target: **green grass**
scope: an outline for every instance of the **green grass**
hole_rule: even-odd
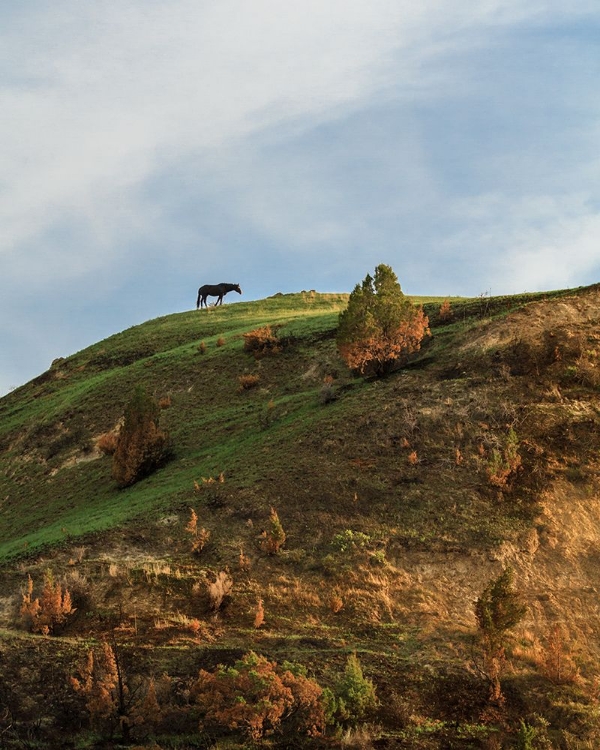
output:
[[[320,444],[345,434],[350,423],[360,424],[369,410],[377,410],[383,397],[389,398],[396,387],[393,383],[370,384],[352,378],[336,354],[334,339],[339,312],[346,307],[347,295],[299,293],[161,317],[111,337],[53,365],[49,371],[0,400],[0,560],[83,535],[117,527],[139,516],[155,518],[171,506],[187,502],[195,480],[224,472],[233,489],[251,488],[270,477],[287,490],[311,471]],[[117,423],[130,396],[139,384],[158,397],[169,394],[173,405],[162,413],[162,424],[171,434],[175,455],[173,460],[152,476],[126,490],[118,490],[111,478],[111,459],[103,458],[67,467],[64,463]],[[472,300],[451,299],[455,322],[439,327],[434,343],[423,352],[423,360],[452,349],[454,336],[477,324],[482,315],[500,315],[523,304],[568,293],[563,292]],[[269,324],[289,343],[281,354],[257,361],[242,349],[244,332]],[[323,480],[322,498],[334,498],[336,482],[342,488],[349,484],[347,458],[331,452],[322,457],[323,465],[343,478]],[[389,492],[395,456],[377,459],[385,470],[380,477],[360,476],[364,495],[375,498]],[[334,375],[343,398],[324,408],[318,397],[325,373]],[[427,533],[411,515],[410,502],[402,511],[398,520],[413,523],[411,534],[426,539]],[[259,387],[240,394],[238,376],[253,372],[260,377]],[[435,314],[443,298],[418,297],[436,326]],[[459,526],[469,514],[468,510],[455,522],[448,522],[448,529]],[[202,340],[207,345],[204,355],[197,349]],[[318,493],[318,482],[312,481],[312,491]],[[226,340],[224,346],[216,346],[220,336]]]

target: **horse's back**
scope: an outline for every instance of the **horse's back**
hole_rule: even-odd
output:
[[[221,284],[215,285],[206,284],[199,288],[199,294],[205,295],[209,295],[213,296],[215,295],[219,295],[221,291]]]

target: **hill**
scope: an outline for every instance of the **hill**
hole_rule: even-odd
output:
[[[78,746],[107,746],[110,724],[86,726],[89,706],[69,685],[86,650],[108,638],[126,665],[132,685],[167,672],[172,682],[163,699],[177,719],[170,737],[164,726],[140,721],[131,734],[147,744],[154,735],[162,747],[248,746],[238,732],[198,731],[198,708],[180,693],[199,670],[232,663],[251,650],[278,662],[295,661],[334,693],[349,656],[356,652],[366,676],[372,678],[382,705],[365,716],[372,728],[361,730],[358,709],[337,742],[366,748],[371,738],[381,747],[524,747],[526,733],[555,747],[592,747],[600,736],[595,709],[600,621],[597,609],[598,496],[600,287],[536,295],[451,301],[452,318],[439,319],[440,300],[423,300],[433,335],[411,363],[384,380],[357,380],[345,367],[334,349],[337,318],[348,297],[305,292],[159,318],[116,335],[69,358],[55,361],[49,371],[0,400],[0,661],[0,719],[7,748],[35,735],[38,746],[53,747],[57,736],[77,737]],[[174,457],[159,470],[130,488],[119,490],[111,477],[111,458],[98,450],[101,436],[117,428],[128,400],[139,384],[162,402],[161,424],[170,434]],[[479,654],[473,605],[490,581],[510,566],[528,612],[515,630],[501,704],[488,701],[487,674]],[[28,633],[18,611],[29,574],[38,597],[47,570],[73,598],[77,610],[49,636]],[[268,325],[278,338],[277,352],[258,358],[244,350],[244,333]],[[274,508],[287,538],[275,555],[267,546]],[[286,732],[261,741],[289,747],[302,741]],[[206,544],[195,555],[192,508]]]

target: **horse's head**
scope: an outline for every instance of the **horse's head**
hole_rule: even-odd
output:
[[[234,284],[233,287],[233,291],[235,291],[241,295],[242,293],[242,291],[239,284]]]

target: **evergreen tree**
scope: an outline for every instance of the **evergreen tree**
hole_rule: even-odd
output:
[[[348,365],[362,375],[369,374],[380,376],[388,374],[402,357],[419,350],[423,337],[429,334],[428,319],[421,308],[415,307],[403,293],[395,273],[390,266],[379,264],[375,270],[374,278],[368,274],[361,284],[357,285],[350,296],[347,309],[340,314],[337,341],[338,350]]]
[[[168,434],[158,428],[160,409],[155,399],[148,395],[142,387],[138,387],[125,410],[124,422],[118,437],[116,449],[113,458],[113,477],[122,488],[133,484],[153,471],[167,459]]]

